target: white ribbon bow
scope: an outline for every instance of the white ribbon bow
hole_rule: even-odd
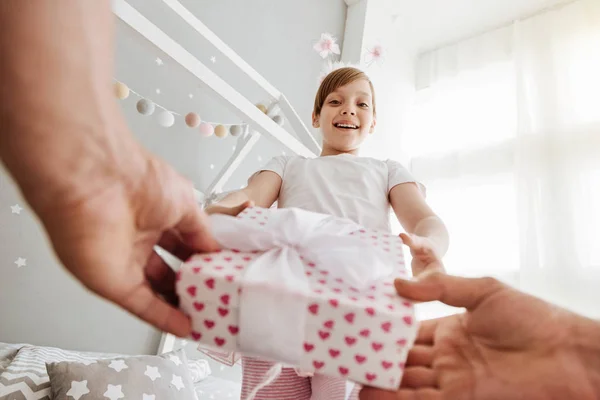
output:
[[[299,364],[301,360],[310,287],[302,257],[315,263],[320,270],[327,270],[329,274],[342,279],[359,290],[368,287],[374,281],[390,275],[393,270],[393,259],[378,247],[367,245],[364,240],[350,234],[361,229],[360,225],[347,220],[294,208],[268,210],[268,221],[262,226],[255,221],[217,214],[211,215],[212,232],[217,241],[223,248],[263,252],[246,269],[243,280],[239,309],[239,348],[242,353],[271,359],[295,365]]]

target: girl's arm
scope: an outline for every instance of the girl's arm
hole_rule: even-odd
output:
[[[238,191],[231,193],[220,201],[209,206],[205,210],[208,214],[219,213],[231,214],[228,210],[232,211],[237,215],[238,211],[242,211],[247,205],[253,205],[264,208],[270,208],[278,198],[282,183],[282,179],[277,173],[270,171],[263,171],[251,179],[247,187]]]
[[[407,232],[420,238],[408,238],[408,241],[412,240],[417,241],[421,238],[424,238],[432,244],[435,255],[439,258],[446,254],[449,244],[448,232],[443,222],[431,209],[426,202],[422,194],[415,183],[405,183],[394,186],[389,195],[391,205],[400,223]],[[414,247],[407,243],[412,251]]]

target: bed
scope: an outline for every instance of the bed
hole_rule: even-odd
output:
[[[73,351],[51,347],[26,344],[9,344],[0,342],[0,399],[6,400],[37,399],[47,400],[51,398],[50,379],[46,369],[46,363],[63,361],[89,364],[97,360],[106,359],[128,359],[129,355]],[[239,365],[227,367],[205,357],[201,353],[195,354],[194,345],[185,350],[188,357],[187,365],[193,377],[194,389],[199,400],[227,400],[240,398],[240,383],[241,369]]]
[[[222,191],[228,180],[248,155],[261,137],[268,139],[285,150],[287,154],[294,154],[315,158],[320,152],[320,146],[301,119],[284,94],[271,84],[218,37],[178,0],[161,0],[162,5],[177,16],[182,24],[187,24],[194,32],[212,45],[216,57],[234,65],[240,72],[255,83],[264,94],[266,110],[261,110],[228,82],[224,80],[208,66],[197,58],[134,7],[131,2],[124,0],[112,0],[113,10],[119,20],[166,55],[182,69],[198,80],[198,84],[213,98],[218,100],[241,121],[248,125],[248,129],[238,137],[234,152],[221,168],[212,182],[203,190],[196,193],[199,202],[204,203],[215,200],[218,196],[227,194]],[[274,114],[281,116],[287,123],[282,126],[273,119]]]

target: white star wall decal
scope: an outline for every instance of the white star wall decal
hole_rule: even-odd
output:
[[[27,260],[25,258],[19,257],[14,263],[16,264],[18,268],[20,268],[27,265]]]

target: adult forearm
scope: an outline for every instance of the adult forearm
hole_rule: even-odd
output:
[[[108,0],[81,1],[77,0],[45,1],[23,0],[2,0],[0,7],[0,157],[17,182],[28,201],[36,208],[59,199],[77,198],[79,190],[95,190],[94,185],[102,185],[100,177],[122,173],[141,152],[127,129],[113,96],[111,87],[113,71],[113,17]]]

